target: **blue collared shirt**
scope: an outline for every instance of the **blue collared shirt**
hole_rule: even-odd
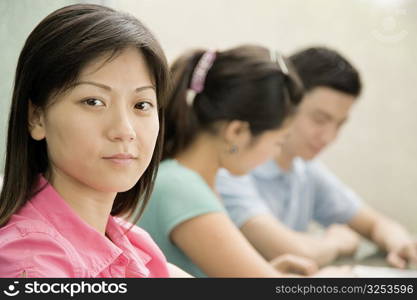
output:
[[[287,226],[298,231],[306,231],[311,221],[316,221],[324,226],[328,226],[334,223],[347,223],[357,212],[361,204],[360,198],[349,188],[338,179],[318,161],[305,161],[300,158],[296,158],[290,171],[285,172],[272,160],[258,167],[249,174],[244,176],[233,176],[224,169],[220,170],[217,177],[217,188],[223,200],[228,213],[236,225],[240,227],[253,217],[262,214],[270,214],[274,216]]]

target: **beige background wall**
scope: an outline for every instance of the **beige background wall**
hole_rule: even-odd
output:
[[[305,46],[314,45],[326,45],[341,51],[360,69],[365,85],[364,92],[353,111],[350,120],[341,133],[340,137],[322,156],[322,160],[341,178],[350,185],[369,203],[387,214],[400,220],[413,231],[417,232],[417,101],[416,93],[417,67],[417,1],[411,0],[237,0],[222,1],[180,0],[171,1],[154,0],[120,0],[94,1],[133,13],[152,29],[161,42],[170,60],[189,47],[205,47],[224,48],[243,43],[258,43],[281,50],[286,54]],[[28,33],[39,20],[49,12],[65,3],[71,3],[75,1],[24,1],[0,0],[0,60],[1,64],[0,81],[0,156],[4,154],[4,138],[10,89],[17,55]]]

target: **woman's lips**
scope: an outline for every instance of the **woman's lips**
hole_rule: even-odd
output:
[[[120,165],[128,165],[132,163],[132,162],[138,158],[133,155],[128,153],[122,153],[114,155],[105,157],[102,158],[104,159],[115,164]]]

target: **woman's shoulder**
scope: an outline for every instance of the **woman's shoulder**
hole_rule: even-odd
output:
[[[160,165],[158,171],[158,177],[163,178],[169,178],[178,182],[190,180],[190,179],[197,180],[199,176],[196,172],[180,164],[177,160],[173,159],[165,159]]]
[[[174,191],[174,192],[178,193],[182,191],[187,191],[192,193],[196,190],[200,192],[211,192],[208,186],[206,183],[198,173],[182,165],[177,161],[173,159],[167,159],[162,162],[159,168],[155,184],[155,190],[170,192]]]
[[[7,243],[13,242],[14,244],[23,243],[21,244],[32,242],[37,244],[41,241],[48,242],[52,244],[56,243],[62,247],[68,247],[69,245],[65,239],[53,225],[36,209],[29,200],[22,208],[12,215],[6,224],[0,228],[0,247]]]
[[[82,274],[76,274],[74,266],[76,254],[66,240],[62,238],[58,232],[48,224],[41,220],[37,220],[16,216],[12,216],[11,220],[4,226],[0,228],[0,268],[2,271],[0,276],[5,277],[73,277],[79,276]]]

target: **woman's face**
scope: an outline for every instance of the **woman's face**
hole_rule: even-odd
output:
[[[65,177],[95,190],[103,192],[120,192],[128,190],[135,185],[148,166],[152,157],[159,130],[157,100],[155,86],[143,55],[136,48],[128,48],[107,62],[108,55],[98,58],[87,65],[83,70],[72,88],[52,99],[49,106],[36,117],[31,116],[31,136],[37,140],[46,139],[50,167],[49,172],[52,178]]]
[[[279,154],[282,145],[286,140],[289,130],[289,121],[286,122],[284,127],[277,129],[266,131],[256,137],[249,135],[248,136],[245,141],[238,146],[238,150],[234,153],[230,153],[226,154],[227,158],[224,158],[222,167],[226,168],[232,175],[244,175],[259,165]]]

